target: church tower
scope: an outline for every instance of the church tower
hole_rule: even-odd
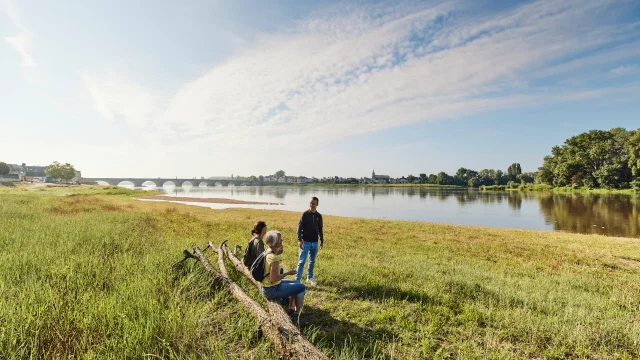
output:
[[[375,170],[372,171],[371,183],[374,184],[375,182]]]

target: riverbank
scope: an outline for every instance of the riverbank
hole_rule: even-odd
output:
[[[271,184],[262,186],[303,187],[339,187],[354,188],[358,187],[369,188],[384,188],[388,187],[395,188],[412,188],[451,189],[463,190],[468,189],[482,191],[515,191],[538,192],[584,193],[601,194],[618,194],[633,195],[640,193],[633,189],[609,189],[589,188],[555,187],[544,184],[527,184],[523,185],[517,184],[512,188],[507,185],[494,185],[475,187],[456,185],[420,184],[321,184],[317,183],[307,184],[294,184],[285,183],[281,184]]]
[[[284,205],[283,203],[273,202],[246,201],[234,199],[220,198],[208,198],[186,197],[180,197],[157,195],[152,196],[140,196],[136,199],[148,200],[161,201],[188,202],[207,203],[223,204],[258,205]]]
[[[607,189],[593,188],[561,187],[555,187],[544,184],[527,184],[523,185],[517,185],[517,187],[510,188],[506,185],[481,186],[477,189],[480,191],[513,191],[536,192],[546,192],[569,193],[605,194],[614,194],[635,195],[639,193],[633,189]]]
[[[307,338],[333,359],[516,358],[581,358],[640,358],[640,282],[640,239],[530,231],[324,216],[325,248],[320,251],[316,267],[318,287],[308,289],[303,313],[308,324],[302,329]],[[113,358],[145,356],[184,358],[195,357],[276,359],[272,349],[256,332],[257,325],[225,291],[213,287],[200,266],[170,269],[192,245],[229,239],[231,245],[246,245],[252,225],[259,219],[283,233],[285,246],[284,263],[287,268],[296,265],[296,229],[299,213],[271,210],[232,209],[220,210],[163,202],[140,202],[132,198],[148,193],[108,187],[0,189],[0,320],[0,353],[9,358],[55,358],[74,357]],[[240,285],[257,300],[259,294],[236,275]]]

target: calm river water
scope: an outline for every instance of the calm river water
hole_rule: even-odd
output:
[[[640,237],[640,197],[626,195],[564,194],[507,192],[482,192],[464,189],[447,189],[416,187],[276,187],[180,187],[168,186],[156,189],[172,196],[185,196],[201,198],[222,198],[285,203],[278,206],[212,204],[198,203],[191,204],[215,208],[244,207],[302,211],[307,209],[310,196],[317,196],[320,200],[318,211],[323,214],[354,217],[407,220],[493,227],[566,231],[571,232],[604,234],[616,236]]]

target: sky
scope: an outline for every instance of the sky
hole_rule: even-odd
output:
[[[454,173],[459,167],[505,169],[513,162],[520,162],[523,171],[535,171],[554,145],[561,145],[567,138],[591,129],[640,128],[640,0],[438,1],[194,1],[62,1],[0,0],[0,162],[47,165],[54,161],[71,163],[86,177],[191,177],[269,175],[282,168],[288,175],[362,177],[373,171],[395,177],[442,172]]]

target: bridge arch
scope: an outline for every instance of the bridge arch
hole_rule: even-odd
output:
[[[134,182],[133,182],[129,180],[121,180],[117,185],[117,186],[122,187],[126,187],[131,188],[135,186]]]
[[[157,186],[157,185],[154,181],[150,180],[145,180],[147,181],[142,182],[141,187],[156,188]]]

